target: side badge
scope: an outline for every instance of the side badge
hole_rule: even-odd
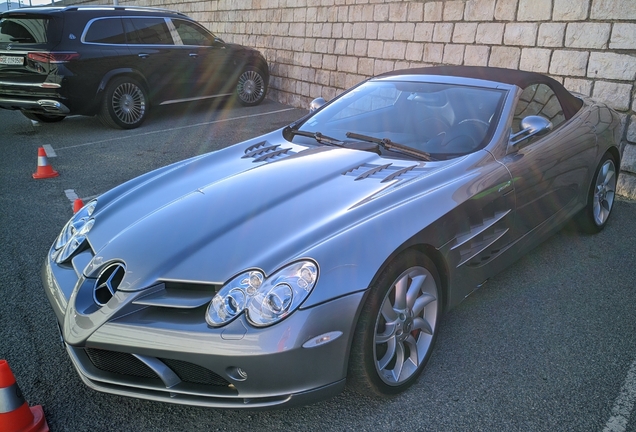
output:
[[[76,36],[75,35],[71,33],[70,35],[69,33],[69,39],[74,40],[76,39]]]

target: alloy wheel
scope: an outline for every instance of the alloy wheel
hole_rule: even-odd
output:
[[[261,99],[265,90],[265,84],[262,76],[256,70],[246,70],[239,78],[237,86],[237,95],[241,101],[247,104],[252,104]]]
[[[384,383],[393,386],[399,385],[415,374],[424,360],[432,344],[437,321],[438,288],[434,277],[426,268],[417,266],[407,269],[396,279],[387,293],[382,303],[376,320],[374,336],[374,350],[376,371]]]
[[[135,84],[130,82],[125,82],[121,84],[114,90],[112,98],[112,106],[115,116],[122,122],[126,124],[135,124],[144,116],[146,108],[146,103],[144,94],[141,88]]]
[[[614,163],[610,158],[603,163],[598,173],[593,198],[593,212],[595,223],[599,226],[604,225],[608,218],[612,208],[614,200],[616,185],[616,176]]]

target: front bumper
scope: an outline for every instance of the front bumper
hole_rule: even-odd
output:
[[[88,284],[80,272],[88,257],[81,254],[73,260],[73,268],[59,266],[50,260],[50,253],[41,273],[46,293],[59,322],[67,351],[82,380],[91,388],[108,393],[174,403],[223,408],[266,408],[304,404],[330,397],[342,391],[345,385],[349,348],[358,308],[363,296],[362,291],[304,310],[298,310],[276,325],[260,329],[252,328],[242,316],[222,328],[211,328],[204,322],[205,306],[187,310],[173,310],[149,306],[134,307],[135,300],[145,295],[147,291],[123,293],[117,292],[113,309],[110,303],[88,314],[79,313],[78,306],[87,299],[82,293]],[[329,342],[316,345],[309,342],[326,333],[332,336]]]

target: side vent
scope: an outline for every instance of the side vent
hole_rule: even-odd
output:
[[[485,218],[478,224],[471,226],[468,232],[461,233],[456,236],[451,251],[458,250],[460,254],[460,258],[457,267],[467,264],[469,266],[478,266],[487,262],[498,255],[501,250],[501,246],[495,246],[498,240],[502,238],[510,229],[505,226],[504,219],[511,213],[511,209],[495,213],[492,217]]]

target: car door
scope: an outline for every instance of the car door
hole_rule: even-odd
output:
[[[176,51],[173,39],[165,19],[161,17],[123,17],[123,22],[130,54],[130,67],[139,71],[146,79],[151,100],[160,101],[182,98],[187,87],[186,67]]]
[[[194,98],[230,93],[233,85],[227,86],[229,80],[233,80],[233,70],[235,66],[232,60],[230,51],[224,43],[214,35],[198,24],[184,19],[172,19],[171,23],[175,30],[182,45],[176,47],[180,52],[180,57],[187,66],[188,95]]]
[[[516,200],[516,228],[520,236],[546,224],[548,228],[557,224],[569,216],[581,192],[581,188],[586,188],[589,176],[588,169],[590,158],[595,158],[596,146],[596,137],[588,122],[576,115],[570,120],[565,119],[561,105],[552,90],[545,84],[534,84],[525,88],[517,102],[512,128],[513,134],[519,131],[521,120],[529,115],[538,115],[549,119],[553,124],[553,130],[541,137],[526,140],[516,145],[509,145],[508,152],[502,161],[512,174]]]

